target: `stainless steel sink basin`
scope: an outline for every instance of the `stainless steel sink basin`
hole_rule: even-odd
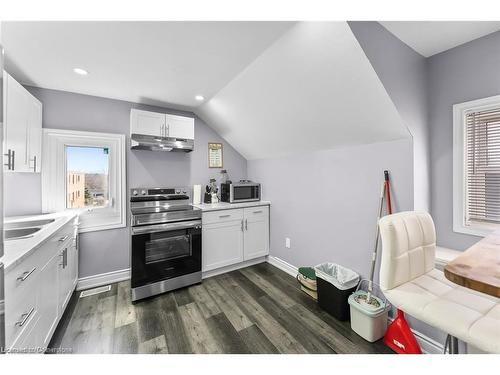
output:
[[[54,222],[56,220],[54,219],[42,219],[38,220],[25,221],[15,222],[8,222],[4,224],[4,228],[5,230],[12,229],[25,228],[38,227],[46,225]]]
[[[8,229],[4,230],[4,239],[7,240],[11,240],[27,238],[32,236],[42,228],[39,227],[35,227],[31,228]]]

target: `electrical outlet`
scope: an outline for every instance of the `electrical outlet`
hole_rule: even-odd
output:
[[[290,238],[286,237],[288,238],[285,238],[285,247],[287,248],[291,248],[291,242]]]

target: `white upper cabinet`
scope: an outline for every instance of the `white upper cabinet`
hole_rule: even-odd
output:
[[[131,134],[152,135],[150,136],[166,137],[165,126],[165,114],[161,113],[132,109],[131,112]]]
[[[41,170],[42,136],[42,104],[37,99],[33,98],[35,100],[28,100],[28,117],[29,115],[28,124],[28,158],[27,162],[29,171],[39,173]]]
[[[17,81],[4,71],[4,123],[4,170],[12,172],[40,172],[41,160],[42,132],[42,104],[21,85]]]
[[[166,114],[166,124],[168,135],[168,137],[174,138],[189,139],[194,139],[194,118]]]
[[[177,138],[188,139],[194,139],[194,118],[148,111],[133,109],[131,111],[131,134],[149,135],[151,136]]]

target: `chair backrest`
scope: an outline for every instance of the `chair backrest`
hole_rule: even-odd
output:
[[[380,271],[380,285],[383,290],[389,290],[414,279],[434,269],[436,240],[435,229],[433,221],[430,215],[425,212],[419,212],[409,211],[385,216],[379,222],[382,246],[382,251]]]

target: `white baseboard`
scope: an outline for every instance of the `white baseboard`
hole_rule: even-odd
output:
[[[253,265],[266,262],[267,257],[263,256],[265,257],[261,257],[254,259],[231,265],[208,271],[206,271],[202,273],[202,277],[203,279],[218,275],[229,272],[239,269],[247,267]]]
[[[76,288],[77,292],[78,291],[105,285],[122,281],[130,279],[130,268],[127,269],[119,270],[101,274],[85,277],[79,279]]]
[[[298,268],[294,266],[279,258],[272,256],[268,256],[267,262],[276,267],[287,273],[295,278],[297,276]]]

